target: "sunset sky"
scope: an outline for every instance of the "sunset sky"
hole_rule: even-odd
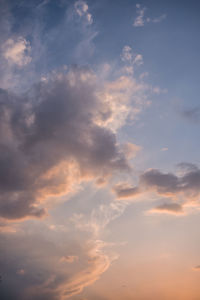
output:
[[[0,240],[0,300],[9,300],[200,300],[200,98],[199,94],[200,64],[200,0],[141,0],[0,0]]]

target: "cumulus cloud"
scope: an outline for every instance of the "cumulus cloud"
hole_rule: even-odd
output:
[[[7,62],[11,65],[13,64],[19,66],[17,67],[22,67],[30,63],[31,59],[30,53],[31,49],[30,44],[27,40],[22,37],[19,37],[19,38],[15,40],[11,38],[6,41],[5,42],[2,46],[3,57],[7,60]]]
[[[4,90],[0,90],[0,113],[1,117],[0,130],[1,139],[0,150],[1,179],[0,188],[1,192],[0,201],[0,215],[5,218],[12,219],[22,218],[28,216],[41,217],[46,213],[42,205],[42,201],[45,197],[64,194],[70,192],[73,183],[95,178],[106,178],[119,171],[128,170],[129,166],[123,150],[117,143],[116,136],[111,128],[117,119],[126,108],[127,102],[122,103],[121,111],[115,100],[120,100],[120,94],[133,84],[125,79],[119,81],[121,85],[119,92],[119,84],[113,82],[107,83],[105,87],[99,89],[95,74],[90,70],[83,68],[74,68],[65,74],[55,74],[33,87],[29,93],[24,96],[19,96],[11,94]],[[106,94],[109,100],[113,97],[114,101],[107,102]]]

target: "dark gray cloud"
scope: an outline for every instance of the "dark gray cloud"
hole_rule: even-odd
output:
[[[152,169],[150,170],[145,172],[141,177],[141,184],[144,186],[152,188],[155,188],[159,193],[176,192],[178,187],[178,177],[171,173],[165,174],[156,169]]]
[[[152,210],[153,211],[158,212],[162,212],[160,213],[165,212],[175,214],[179,214],[183,213],[183,209],[181,204],[177,203],[164,203],[160,205],[159,205]]]
[[[192,205],[195,203],[198,204],[200,192],[200,169],[196,165],[188,163],[179,163],[178,166],[178,173],[164,173],[157,169],[150,169],[143,173],[140,177],[138,186],[132,186],[125,184],[119,184],[114,187],[113,190],[118,198],[128,198],[131,200],[136,198],[145,193],[152,192],[156,193],[159,196],[164,196],[162,197],[173,199],[174,203],[167,203],[165,202],[149,211],[156,212],[165,212],[177,214],[182,214],[185,203],[187,206]]]
[[[131,198],[136,196],[141,193],[140,192],[138,187],[131,187],[125,184],[121,184],[117,185],[113,187],[113,190],[116,194],[118,199],[119,198],[128,198],[132,197]]]
[[[143,174],[142,175],[140,179],[140,185],[141,185],[148,188],[152,188],[156,190],[159,194],[170,194],[182,193],[180,192],[187,194],[191,196],[195,196],[199,194],[200,192],[200,169],[197,167],[192,166],[194,167],[184,171],[186,172],[182,173],[184,174],[179,176],[171,173],[163,173],[156,169],[152,169],[147,171]]]
[[[1,287],[1,300],[30,300],[43,299],[56,300],[60,299],[60,293],[56,288],[68,279],[69,273],[67,273],[72,271],[66,271],[66,265],[59,261],[59,260],[63,253],[67,253],[67,245],[61,249],[60,245],[53,239],[47,240],[45,236],[38,234],[25,235],[23,234],[9,235],[1,235],[1,255],[0,259],[2,280]],[[72,242],[68,241],[71,247],[75,247]],[[76,246],[76,251],[80,251],[80,247]]]
[[[105,104],[97,95],[98,89],[95,76],[89,69],[75,67],[65,74],[55,74],[50,78],[36,85],[25,96],[18,96],[1,89],[0,94],[0,190],[0,216],[11,219],[22,218],[28,216],[40,217],[45,214],[44,210],[35,203],[49,194],[53,195],[68,191],[72,181],[77,181],[87,178],[101,178],[106,177],[119,170],[125,170],[129,168],[126,158],[117,144],[115,133],[105,127],[100,126],[98,122],[105,111],[109,109],[109,104]]]
[[[197,123],[199,123],[200,121],[200,107],[198,106],[193,108],[187,109],[185,109],[182,113],[183,117],[184,117],[190,121]]]

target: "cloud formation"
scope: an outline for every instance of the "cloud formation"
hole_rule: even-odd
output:
[[[0,203],[0,216],[9,219],[16,219],[28,216],[40,217],[45,214],[45,210],[41,207],[43,199],[49,196],[59,195],[70,192],[73,184],[83,180],[107,178],[115,172],[129,170],[129,165],[124,153],[117,143],[115,133],[109,128],[126,106],[126,101],[122,105],[122,110],[112,101],[108,101],[103,95],[119,97],[122,91],[126,89],[129,82],[121,82],[120,92],[116,91],[119,86],[113,82],[108,84],[103,88],[98,86],[96,76],[93,72],[86,68],[74,67],[66,73],[56,73],[33,87],[28,94],[21,96],[14,95],[4,90],[0,90],[0,113],[1,117],[0,130],[1,139],[0,152],[0,163],[1,167],[0,178],[0,188],[1,192]]]
[[[137,16],[134,21],[133,26],[136,27],[142,27],[147,23],[159,23],[166,19],[167,15],[165,14],[163,14],[158,17],[153,18],[147,17],[145,17],[146,7],[142,7],[141,4],[136,4],[136,12]]]
[[[84,288],[92,284],[99,279],[100,276],[109,268],[112,261],[116,259],[118,257],[114,256],[109,256],[104,253],[102,249],[105,245],[105,243],[99,240],[100,241],[96,241],[96,244],[94,248],[92,248],[88,254],[88,266],[85,270],[78,273],[66,284],[64,286],[64,291],[62,291],[62,295],[61,299],[66,299],[70,298],[75,295],[81,293]]]
[[[113,191],[114,191],[118,199],[128,199],[132,200],[144,194],[151,193],[173,200],[174,202],[167,203],[165,202],[149,211],[152,212],[180,214],[184,213],[183,208],[192,206],[199,205],[200,185],[200,169],[196,165],[187,163],[182,163],[178,165],[179,169],[178,174],[168,173],[164,173],[156,169],[151,169],[147,171],[140,175],[139,182],[138,186],[132,186],[128,184],[124,183],[119,184],[113,187]]]
[[[158,194],[169,196],[174,196],[178,194],[182,194],[191,198],[195,198],[199,195],[200,191],[200,169],[196,166],[187,164],[187,169],[185,169],[184,165],[179,165],[182,169],[183,174],[179,176],[175,174],[171,173],[163,173],[156,169],[152,169],[146,172],[142,175],[140,179],[141,181],[141,185],[145,187],[154,189]]]
[[[140,54],[134,53],[134,52],[130,46],[126,45],[125,45],[122,50],[121,59],[125,64],[125,67],[122,69],[126,72],[125,73],[133,75],[134,71],[134,68],[143,64],[143,56]]]
[[[145,20],[144,21],[144,16],[146,8],[145,7],[141,7],[141,5],[140,4],[136,4],[137,14],[137,16],[135,20],[134,21],[133,26],[136,27],[140,27],[144,26]]]
[[[77,1],[76,1],[74,5],[76,13],[81,17],[84,17],[86,21],[87,24],[90,25],[93,23],[93,19],[91,13],[88,12],[89,6],[88,8],[88,4],[85,1],[79,0]]]
[[[9,39],[6,41],[5,42],[2,46],[3,57],[5,58],[10,65],[14,64],[18,66],[18,67],[22,67],[30,63],[31,59],[30,53],[31,49],[30,44],[27,40],[22,37],[19,37],[17,40]]]
[[[2,254],[0,258],[1,269],[1,273],[3,277],[2,284],[2,299],[14,299],[18,300],[37,299],[46,299],[50,300],[67,299],[79,294],[83,291],[84,288],[89,286],[99,279],[100,277],[119,256],[112,251],[113,244],[104,242],[100,238],[102,231],[111,221],[120,216],[123,212],[125,207],[124,203],[112,202],[92,209],[91,213],[87,216],[82,216],[69,220],[62,227],[55,225],[49,226],[43,222],[30,222],[22,223],[16,232],[5,232],[0,234],[1,240],[0,250]],[[12,280],[12,290],[7,287]],[[8,265],[8,259],[12,262]]]
[[[183,118],[184,117],[190,121],[194,122],[195,123],[199,123],[200,121],[200,107],[196,106],[198,107],[191,108],[189,109],[185,109],[182,113]]]
[[[177,203],[164,203],[162,204],[157,206],[149,211],[149,213],[160,213],[173,214],[178,215],[183,214],[183,208],[181,204]]]

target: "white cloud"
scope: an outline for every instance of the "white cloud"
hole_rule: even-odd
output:
[[[81,17],[84,17],[88,25],[91,25],[93,22],[93,18],[91,14],[91,13],[88,12],[89,8],[87,3],[86,2],[82,0],[77,0],[79,1],[76,1],[74,5],[76,13]]]
[[[144,26],[145,20],[144,21],[144,16],[146,8],[145,7],[141,7],[141,5],[140,4],[136,4],[137,14],[137,16],[133,24],[134,27],[140,27]]]
[[[16,40],[12,39],[8,39],[3,45],[2,48],[3,52],[3,56],[8,62],[8,63],[12,65],[13,64],[17,65],[18,67],[22,67],[30,63],[31,59],[30,52],[31,50],[30,43],[25,39],[21,37],[20,37]]]
[[[141,54],[134,53],[134,52],[130,46],[126,45],[122,48],[121,59],[122,61],[125,65],[122,70],[122,71],[124,74],[133,75],[135,67],[139,66],[143,64],[143,58]]]
[[[144,64],[143,63],[143,58],[141,54],[137,54],[134,59],[134,63],[138,65]]]
[[[141,54],[138,54],[134,52],[130,46],[126,45],[125,45],[122,50],[121,57],[121,59],[123,62],[133,66],[134,65],[139,65],[143,64],[143,58]]]
[[[140,4],[136,4],[136,12],[137,16],[134,21],[133,26],[136,27],[142,27],[146,24],[144,23],[159,23],[163,21],[168,16],[165,14],[163,14],[158,17],[152,18],[149,17],[145,18],[145,15],[146,7],[142,7]]]
[[[122,52],[121,57],[122,61],[126,62],[127,61],[132,61],[133,56],[132,49],[130,46],[126,45],[122,50]]]
[[[166,14],[162,14],[161,16],[151,19],[152,18],[147,18],[146,21],[149,22],[155,23],[159,23],[166,19],[167,15]]]

